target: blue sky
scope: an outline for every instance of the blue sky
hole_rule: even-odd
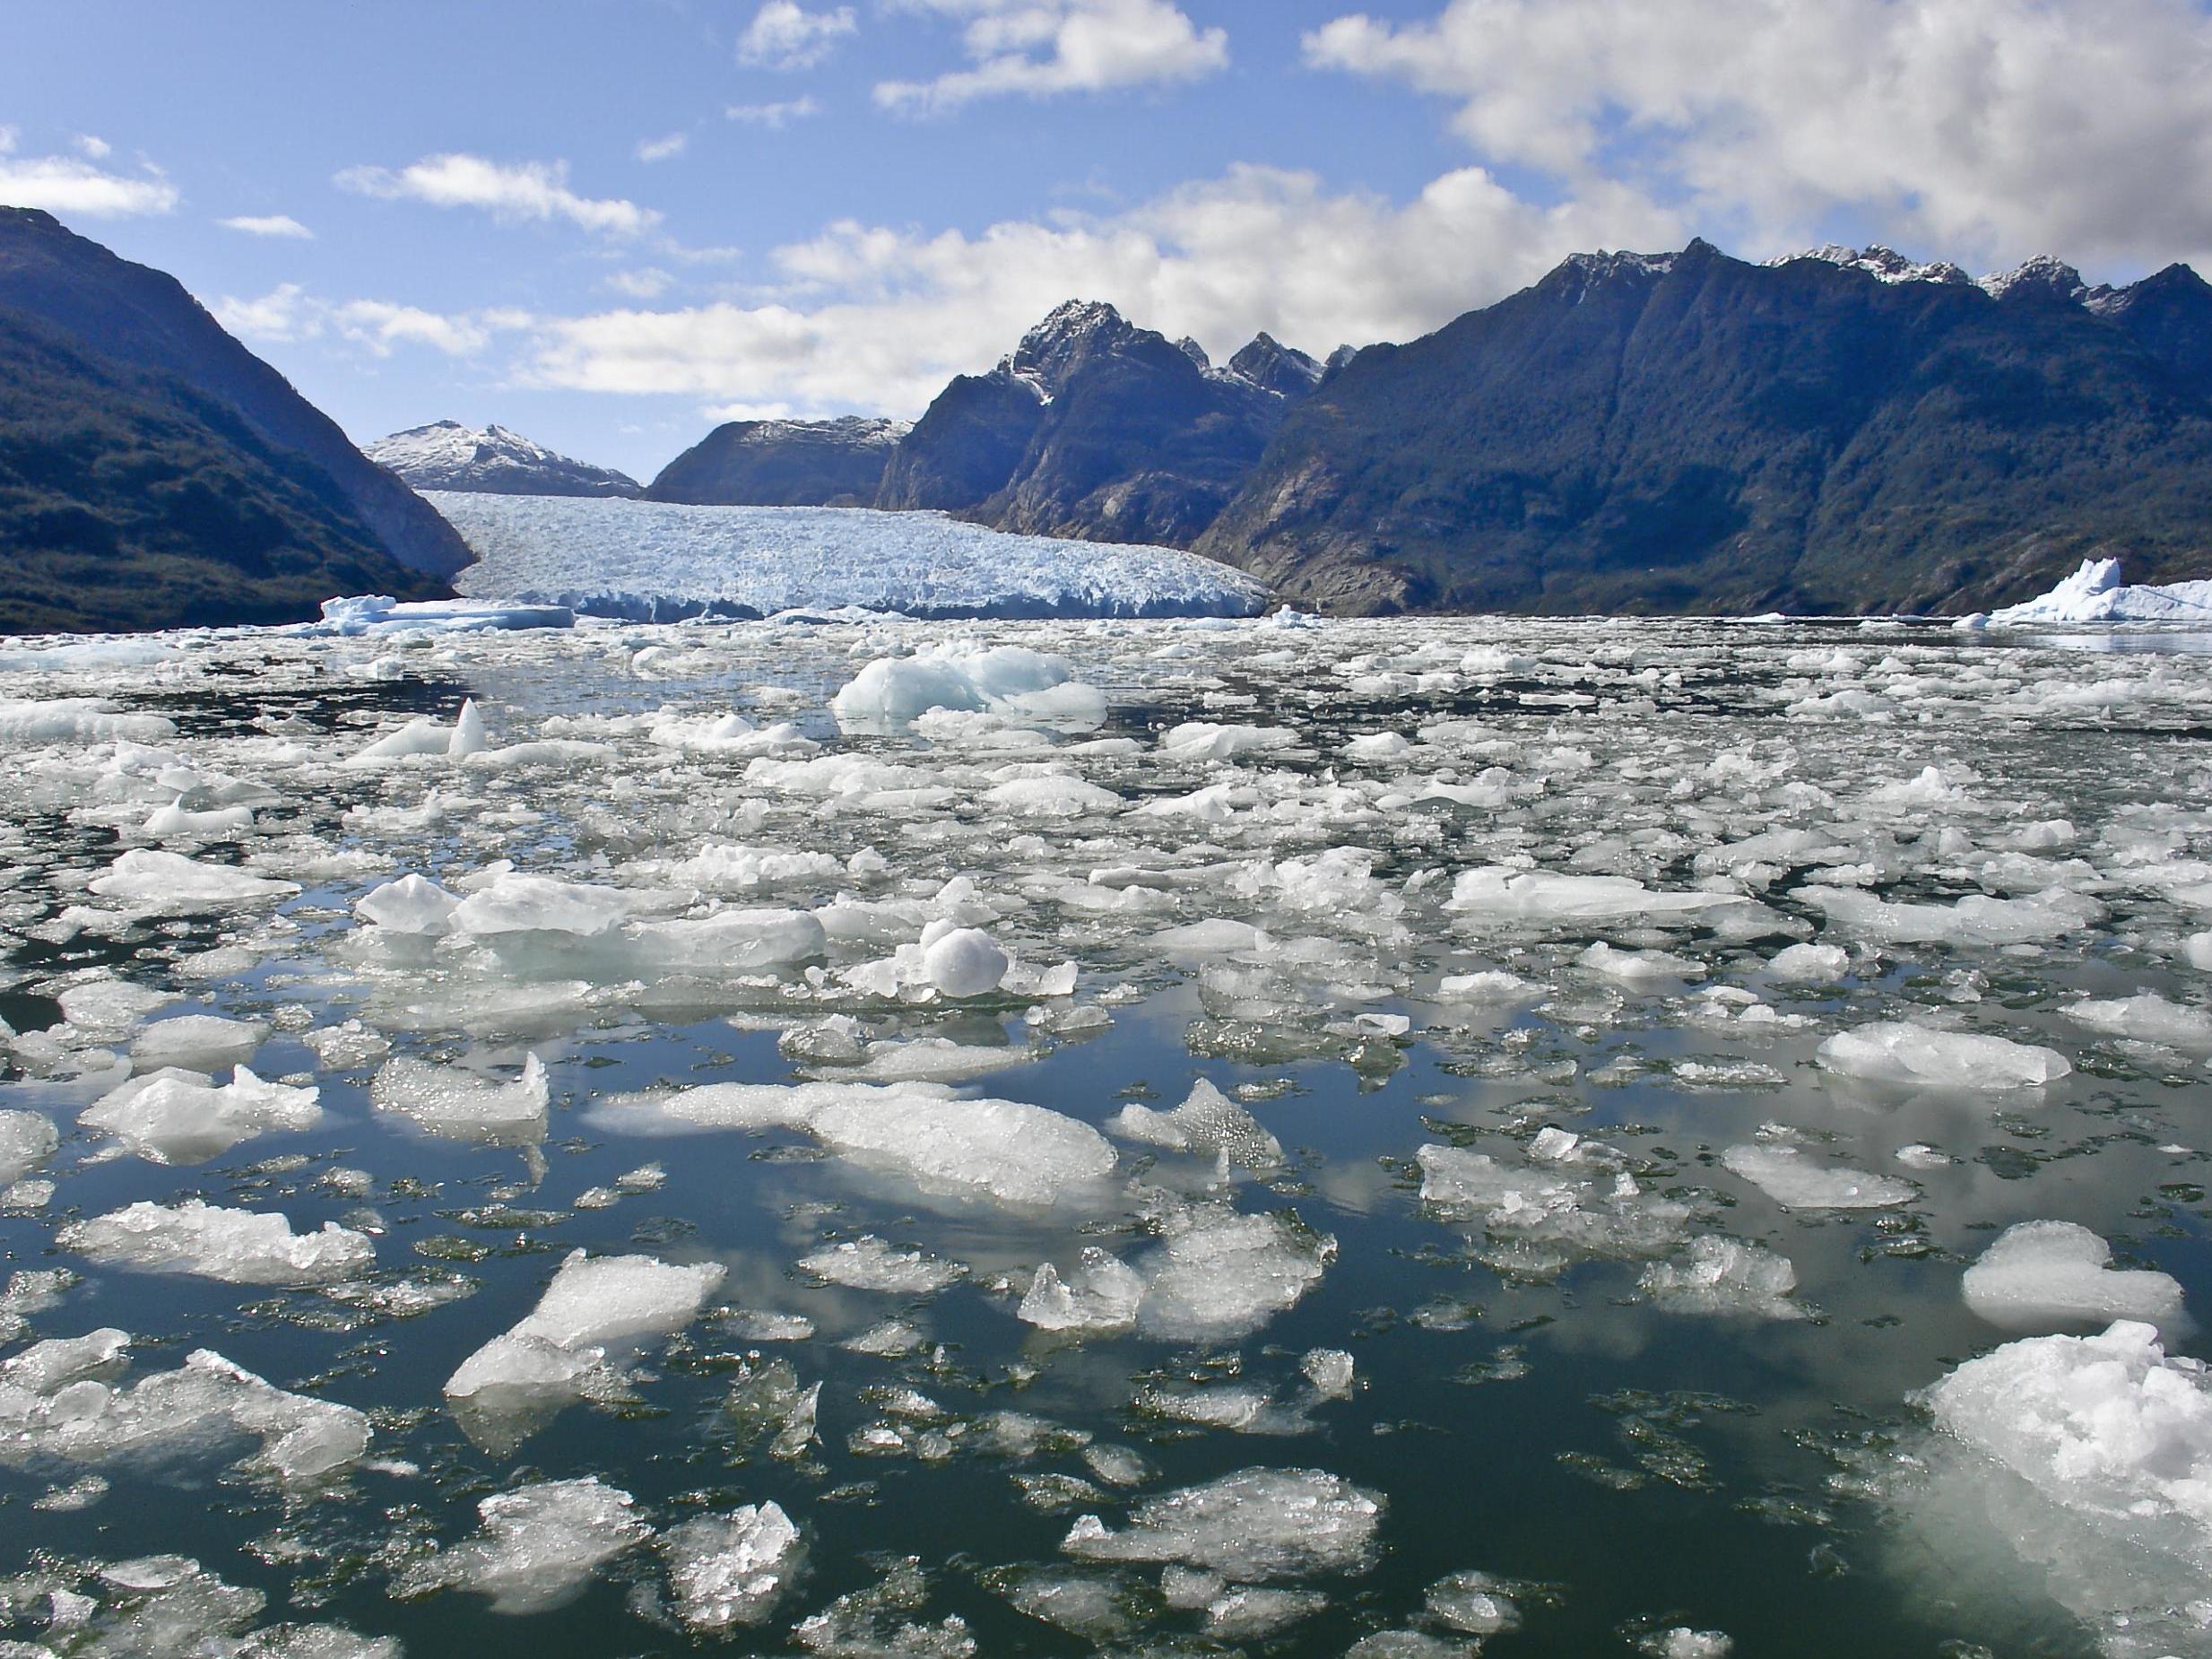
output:
[[[1416,334],[1522,285],[1576,248],[1674,247],[1695,232],[1756,257],[1835,236],[1990,268],[2049,249],[2116,281],[2212,248],[2212,24],[2190,0],[1711,0],[1690,10],[1628,0],[564,0],[283,5],[229,0],[8,0],[0,9],[0,201],[37,204],[128,256],[169,270],[359,439],[443,416],[505,423],[569,452],[647,475],[718,418],[744,413],[915,413],[951,372],[985,367],[1053,302],[1080,293],[1223,354],[1262,326],[1311,350]]]

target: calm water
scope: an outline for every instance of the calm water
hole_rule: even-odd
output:
[[[12,677],[0,698],[104,694],[178,725],[155,746],[271,791],[255,835],[169,846],[301,882],[282,905],[143,916],[69,936],[54,923],[133,838],[82,807],[169,796],[99,778],[107,750],[20,743],[1,805],[18,840],[4,1019],[22,1031],[55,1024],[59,991],[103,972],[180,995],[169,1009],[270,1021],[260,1075],[312,1074],[328,1118],[185,1168],[108,1157],[61,1105],[51,1205],[0,1219],[8,1264],[82,1275],[24,1339],[127,1329],[135,1377],[208,1347],[283,1387],[369,1412],[375,1461],[313,1497],[288,1496],[226,1468],[239,1447],[198,1446],[101,1464],[107,1496],[72,1513],[33,1505],[88,1471],[53,1463],[0,1470],[0,1568],[181,1553],[268,1600],[257,1621],[329,1621],[429,1656],[528,1646],[546,1655],[798,1651],[792,1625],[913,1556],[929,1576],[922,1621],[959,1614],[984,1655],[1189,1650],[1335,1655],[1375,1630],[1423,1629],[1427,1586],[1467,1568],[1514,1581],[1521,1623],[1485,1652],[1601,1655],[1672,1625],[1728,1633],[1739,1655],[2090,1654],[2116,1639],[2003,1541],[1862,1493],[1928,1434],[1908,1397],[2008,1337],[1965,1308],[1960,1271],[2010,1223],[2077,1220],[2207,1303],[2205,1055],[2096,1034],[2064,1015],[2081,995],[2204,1000],[2179,943],[2203,915],[2156,871],[2201,854],[2211,667],[2196,658],[1814,630],[1427,624],[1301,630],[1001,627],[988,637],[1060,654],[1110,699],[1104,725],[1018,750],[995,733],[840,734],[823,706],[863,661],[933,638],[923,630],[685,629],[456,641],[357,675],[385,647],[199,642],[166,664]],[[778,1029],[843,1012],[880,1041],[936,1035],[1035,1053],[961,1087],[1099,1124],[1132,1101],[1171,1107],[1202,1077],[1245,1102],[1287,1151],[1283,1168],[1216,1194],[1335,1239],[1320,1282],[1253,1333],[1193,1345],[1130,1333],[1058,1340],[1014,1316],[1030,1270],[1087,1242],[1138,1261],[1152,1240],[1145,1187],[1203,1196],[1210,1164],[1126,1142],[1107,1197],[1044,1213],[935,1194],[785,1130],[641,1136],[590,1108],[625,1091],[798,1078]],[[853,888],[923,904],[967,874],[1025,962],[1076,961],[1076,996],[1111,1024],[1058,1035],[1025,1021],[1033,996],[906,1005],[838,989],[833,971],[891,946],[833,943],[828,977],[597,975],[568,955],[412,956],[372,948],[350,904],[403,869],[453,884],[492,862],[642,890],[708,841],[884,856],[880,876],[816,878],[728,902],[811,908]],[[1085,1569],[1061,1550],[1074,1519],[1250,1467],[1328,1470],[1384,1501],[1373,1568],[1297,1580],[1327,1604],[1264,1637],[1217,1643],[1158,1598],[1158,1568],[1123,1568],[1119,1627],[1075,1633],[1016,1610],[999,1568]],[[618,1557],[557,1612],[507,1617],[459,1590],[403,1602],[388,1593],[407,1560],[472,1533],[479,1498],[523,1482],[594,1474],[628,1491],[654,1526],[772,1498],[805,1530],[805,1572],[767,1623],[727,1638],[693,1637],[668,1615],[654,1550]],[[1762,873],[1749,888],[1786,929],[1474,923],[1444,906],[1456,872],[1502,859],[1689,890],[1703,849],[1774,825],[1823,826],[1882,862],[1862,883],[1891,902],[2086,890],[2105,919],[2028,944],[1871,940],[1800,895],[1846,861]],[[1643,1259],[1544,1262],[1419,1202],[1418,1147],[1465,1145],[1518,1167],[1546,1125],[1618,1147],[1644,1189],[1688,1207],[1682,1232],[1755,1241],[1790,1258],[1801,1319],[1684,1316],[1638,1292]],[[724,1264],[710,1305],[804,1315],[811,1339],[748,1342],[711,1314],[643,1350],[627,1403],[572,1405],[513,1448],[467,1433],[439,1386],[468,1354],[528,1313],[567,1251]],[[382,1281],[457,1279],[469,1293],[408,1318],[378,1317],[328,1295],[100,1266],[55,1245],[61,1222],[183,1196],[371,1229]],[[353,1017],[410,1053],[507,1080],[533,1051],[551,1073],[542,1151],[430,1137],[369,1101],[377,1060],[328,1066],[300,1037]],[[632,718],[663,708],[795,721],[811,740],[944,775],[949,802],[884,810],[771,786],[746,759],[656,746]],[[1811,1056],[1838,1029],[1906,1015],[2057,1047],[2077,1069],[2042,1090],[1910,1092],[1837,1079]],[[1068,1440],[1028,1456],[874,1455],[854,1445],[906,1387],[960,1424],[1010,1409],[1142,1454],[1141,1485],[1106,1488]],[[474,695],[501,743],[546,735],[606,744],[608,758],[515,769],[335,765],[405,715],[451,713]],[[1881,1211],[1786,1211],[1719,1162],[1777,1125],[1822,1160],[1909,1177],[1912,1201]],[[968,1264],[968,1280],[918,1299],[820,1284],[794,1264],[825,1241],[868,1233]],[[1120,735],[1140,742],[1061,762],[1123,798],[1120,812],[1010,821],[982,798],[1001,771]],[[1327,973],[1171,957],[1147,942],[1160,927],[1234,916],[1340,948]],[[1244,1434],[1148,1415],[1134,1391],[1235,1380],[1303,1409],[1297,1433]],[[776,1359],[820,1389],[819,1444],[781,1459],[730,1408],[749,1374]],[[1365,899],[1300,909],[1249,871],[1340,845],[1372,855]],[[1294,730],[1298,749],[1168,766],[1156,734],[1193,718]],[[9,1634],[69,1651],[165,1645],[111,1604],[74,1636],[28,1588]],[[1154,908],[1085,907],[1059,886],[1131,861],[1184,873]],[[1621,982],[1579,960],[1594,939],[1688,956],[1699,971]],[[1798,935],[1855,952],[1835,984],[1775,984],[1763,964]],[[1439,998],[1438,977],[1496,968],[1532,982],[1531,1001],[1482,1010]],[[1128,809],[1227,781],[1256,793],[1226,819],[1133,817]],[[1356,1392],[1304,1406],[1303,1355],[1349,1350]],[[1349,758],[1349,738],[1475,722],[1390,761]],[[916,1352],[872,1358],[843,1343],[893,1315],[920,1328]],[[1711,986],[1742,987],[1783,1018],[1754,1026],[1712,1019]],[[574,1199],[653,1160],[666,1183],[592,1210]],[[379,824],[347,809],[414,810],[433,788],[461,806],[444,823]],[[26,1103],[49,1065],[18,1058],[0,1106]],[[1498,795],[1472,804],[1408,786],[1444,774]],[[1949,795],[1880,796],[1935,766]],[[1360,1013],[1410,1017],[1402,1038],[1347,1026]],[[368,1194],[331,1191],[333,1167],[369,1171]],[[1903,1168],[1895,1151],[1917,1142],[1952,1161]],[[2064,843],[2021,842],[2023,827],[2061,820]]]

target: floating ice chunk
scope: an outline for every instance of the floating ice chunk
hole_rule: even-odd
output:
[[[469,1539],[411,1564],[393,1582],[393,1594],[406,1599],[448,1589],[471,1591],[489,1597],[494,1613],[520,1614],[540,1612],[561,1606],[579,1594],[597,1568],[648,1538],[651,1530],[632,1511],[634,1501],[629,1493],[588,1478],[524,1485],[479,1501],[480,1530]]]
[[[822,954],[828,942],[820,922],[810,912],[773,908],[731,908],[700,917],[635,924],[622,944],[622,959],[647,974],[677,970],[744,974],[800,962]]]
[[[56,699],[41,700],[0,700],[0,745],[15,750],[55,744],[105,743],[117,742],[157,743],[176,734],[177,726],[164,716],[119,713],[114,702],[100,699]]]
[[[1994,627],[2117,621],[2202,622],[2212,620],[2212,581],[2185,581],[2164,585],[2126,585],[2119,559],[2085,560],[2079,568],[2043,595],[1991,612],[1989,621]]]
[[[1122,797],[1114,791],[1077,777],[1052,773],[1045,776],[1014,778],[999,784],[984,793],[984,803],[1003,813],[1027,817],[1069,818],[1117,812],[1123,804]]]
[[[674,864],[668,873],[675,882],[709,892],[746,892],[841,878],[846,872],[842,861],[821,852],[726,843],[708,843],[690,858]]]
[[[306,1285],[329,1283],[358,1275],[374,1265],[374,1246],[367,1236],[326,1221],[318,1231],[295,1234],[284,1214],[222,1208],[192,1198],[169,1207],[142,1201],[105,1215],[69,1223],[56,1236],[58,1245],[104,1264],[151,1272],[187,1273],[239,1284]]]
[[[592,938],[610,932],[631,914],[632,899],[617,889],[507,871],[470,894],[448,916],[453,931],[481,936],[534,932],[560,933]]]
[[[1897,1162],[1912,1168],[1937,1168],[1947,1167],[1954,1161],[1948,1155],[1925,1143],[1914,1142],[1897,1148],[1894,1155]]]
[[[1197,721],[1180,724],[1162,734],[1157,745],[1161,759],[1182,762],[1222,762],[1242,754],[1279,752],[1297,746],[1299,734],[1288,728]]]
[[[1050,1261],[1039,1265],[1018,1309],[1019,1319],[1054,1333],[1103,1333],[1124,1330],[1133,1325],[1146,1289],[1142,1275],[1095,1245],[1082,1249],[1078,1268],[1064,1279]]]
[[[345,637],[405,632],[448,633],[572,628],[576,616],[567,606],[536,604],[500,604],[466,600],[399,602],[383,595],[336,598],[323,602],[321,621],[304,626],[302,632]]]
[[[1207,1208],[1171,1217],[1167,1237],[1138,1264],[1147,1281],[1138,1313],[1138,1326],[1148,1335],[1186,1341],[1227,1340],[1247,1335],[1297,1302],[1320,1281],[1337,1247],[1333,1236],[1309,1234],[1275,1215],[1249,1215]]]
[[[2212,1013],[2173,1003],[2156,994],[2145,993],[2121,999],[2082,1001],[2064,1010],[2068,1017],[2089,1029],[2123,1038],[2191,1049],[2212,1049]]]
[[[2011,900],[1973,893],[1949,904],[1887,902],[1855,888],[1809,885],[1798,890],[1795,898],[1823,909],[1835,925],[1861,941],[1877,943],[1939,943],[1971,946],[1998,946],[2050,942],[2095,925],[2105,917],[2106,908],[2094,898],[2058,887]]]
[[[30,1110],[0,1109],[0,1186],[11,1186],[44,1163],[58,1149],[59,1138],[56,1125],[44,1114]]]
[[[1512,973],[1499,970],[1490,970],[1462,975],[1444,975],[1438,983],[1439,1000],[1472,1006],[1504,1006],[1535,1000],[1546,994],[1544,988]]]
[[[434,937],[445,934],[463,900],[420,874],[412,873],[380,885],[354,902],[354,911],[362,920],[395,934]]]
[[[1606,1166],[1618,1160],[1598,1157],[1563,1131],[1556,1136],[1540,1136],[1531,1153],[1556,1165],[1553,1170],[1513,1168],[1471,1150],[1431,1143],[1416,1150],[1422,1174],[1420,1198],[1448,1216],[1476,1220],[1499,1249],[1493,1264],[1523,1276],[1548,1277],[1583,1257],[1633,1259],[1662,1255],[1679,1243],[1689,1218],[1687,1206],[1644,1192],[1626,1171],[1606,1176]]]
[[[766,1620],[796,1574],[804,1556],[799,1531],[778,1504],[768,1502],[742,1507],[726,1514],[699,1516],[666,1530],[655,1542],[666,1563],[678,1615],[694,1631],[722,1631]]]
[[[1636,1650],[1654,1659],[1727,1659],[1734,1652],[1734,1641],[1723,1632],[1699,1630],[1685,1626],[1679,1626],[1651,1632],[1639,1638]]]
[[[1002,1594],[1019,1611],[1097,1644],[1128,1634],[1135,1626],[1142,1603],[1120,1576],[1080,1572],[1056,1568],[1032,1567],[995,1569],[985,1576],[985,1582]]]
[[[429,717],[420,717],[375,740],[353,755],[346,763],[354,767],[394,760],[426,756],[445,756],[450,752],[457,733]]]
[[[100,977],[74,984],[62,990],[56,998],[71,1030],[87,1039],[104,1043],[119,1039],[137,1027],[145,1015],[177,1000],[176,995],[112,977]]]
[[[2204,971],[2212,971],[2212,932],[2203,932],[2189,935],[2184,942],[2183,955],[2192,967]]]
[[[847,1090],[833,1096],[811,1113],[806,1126],[829,1146],[859,1162],[889,1168],[927,1190],[1021,1205],[1049,1205],[1074,1187],[1103,1178],[1116,1163],[1113,1149],[1096,1130],[1078,1120],[1028,1103],[993,1099],[959,1099],[917,1091]]]
[[[1941,1429],[2017,1473],[2055,1503],[2124,1527],[2143,1542],[2162,1536],[2174,1551],[2201,1563],[2212,1550],[2212,1392],[2200,1362],[2166,1356],[2152,1325],[2122,1320],[2095,1337],[2049,1335],[2020,1339],[1961,1365],[1918,1396]]]
[[[1221,1641],[1250,1640],[1264,1637],[1325,1610],[1330,1598],[1321,1592],[1238,1585],[1227,1589],[1206,1603],[1202,1628],[1207,1636]]]
[[[289,897],[302,890],[297,883],[256,876],[236,868],[198,863],[180,854],[136,847],[120,855],[108,873],[90,881],[87,890],[100,896],[119,899],[136,909],[156,914],[187,914]]]
[[[1767,961],[1766,971],[1773,978],[1784,983],[1809,984],[1832,984],[1841,979],[1849,969],[1850,953],[1842,947],[1802,942],[1784,948]]]
[[[933,1295],[966,1275],[966,1265],[924,1255],[921,1251],[898,1252],[880,1238],[871,1235],[820,1249],[800,1259],[798,1266],[825,1281],[854,1289],[911,1296]]]
[[[1251,1170],[1272,1169],[1284,1161],[1281,1145],[1246,1108],[1229,1099],[1210,1081],[1200,1078],[1183,1104],[1165,1113],[1138,1104],[1125,1107],[1106,1121],[1107,1134],[1211,1160],[1225,1155],[1232,1164]]]
[[[2179,1281],[2159,1271],[2113,1269],[2111,1245],[2089,1229],[2069,1222],[2040,1220],[2009,1227],[1963,1275],[1962,1290],[1968,1307],[1979,1316],[2002,1327],[2017,1330],[2125,1318],[2171,1327],[2183,1312],[2183,1291]]]
[[[249,1059],[267,1034],[267,1027],[260,1022],[233,1020],[204,1014],[180,1016],[155,1022],[141,1030],[131,1045],[131,1056],[138,1069],[151,1071],[169,1066],[206,1072]]]
[[[58,1365],[31,1359],[39,1350],[29,1351],[12,1377],[0,1380],[0,1464],[34,1470],[50,1465],[169,1462],[232,1446],[241,1438],[259,1443],[241,1467],[291,1488],[314,1485],[360,1459],[371,1437],[366,1417],[350,1407],[289,1394],[206,1349],[192,1352],[179,1369],[146,1376],[128,1386],[112,1385],[85,1373],[103,1368],[119,1349],[110,1331],[89,1350],[74,1345]]]
[[[115,1137],[129,1151],[156,1163],[186,1164],[204,1161],[265,1133],[312,1129],[323,1120],[318,1089],[265,1082],[244,1065],[236,1067],[231,1083],[219,1087],[196,1073],[161,1071],[131,1080],[106,1094],[80,1115],[79,1123]]]
[[[1723,1167],[1760,1189],[1777,1203],[1791,1209],[1849,1209],[1889,1207],[1911,1202],[1916,1190],[1905,1181],[1845,1168],[1818,1166],[1808,1160],[1800,1149],[1788,1146],[1744,1144],[1729,1147],[1722,1157]]]
[[[408,1055],[394,1058],[380,1068],[370,1088],[371,1099],[380,1109],[400,1113],[429,1133],[444,1137],[496,1144],[523,1144],[542,1140],[546,1133],[551,1085],[542,1064],[533,1053],[526,1057],[520,1078],[506,1085],[456,1066],[440,1065]]]
[[[1382,1501],[1340,1477],[1318,1471],[1253,1468],[1139,1503],[1122,1531],[1109,1531],[1097,1515],[1080,1516],[1063,1542],[1063,1550],[1081,1559],[1175,1563],[1209,1569],[1235,1581],[1257,1582],[1322,1573],[1358,1573],[1373,1566]]]
[[[1804,1308],[1790,1299],[1796,1284],[1795,1269],[1787,1257],[1758,1246],[1710,1235],[1692,1238],[1687,1258],[1649,1264],[1639,1277],[1639,1289],[1656,1305],[1670,1312],[1794,1319],[1804,1317]]]
[[[1999,1090],[2046,1085],[2072,1073],[2071,1064],[2055,1050],[1994,1037],[1945,1031],[1907,1021],[1883,1021],[1838,1034],[1823,1042],[1817,1052],[1817,1064],[1833,1073],[1878,1082],[1913,1087]]]
[[[1008,955],[987,934],[979,929],[954,927],[943,931],[924,943],[923,964],[929,979],[941,995],[953,997],[972,997],[998,989],[1011,962]]]
[[[181,838],[216,839],[234,835],[254,828],[253,809],[241,805],[195,811],[173,802],[149,813],[140,833],[155,839]]]
[[[1047,723],[1096,725],[1105,717],[1104,694],[1075,679],[1073,666],[1064,658],[1019,647],[1001,646],[977,651],[950,647],[930,649],[907,657],[880,658],[870,663],[831,699],[831,708],[842,726],[880,729],[901,726],[932,709],[983,711],[1034,717]]]
[[[1636,920],[1653,925],[1685,925],[1709,922],[1725,912],[1755,909],[1754,902],[1737,893],[1655,890],[1627,876],[1564,873],[1487,865],[1459,873],[1445,908],[1472,920],[1545,927],[1594,922]]]
[[[1169,957],[1225,955],[1251,951],[1262,946],[1268,936],[1253,924],[1222,918],[1212,918],[1158,931],[1149,942],[1153,949]]]
[[[933,1626],[898,1620],[898,1615],[920,1611],[927,1596],[927,1582],[915,1558],[908,1557],[884,1568],[877,1582],[865,1589],[839,1596],[827,1608],[794,1626],[793,1636],[802,1647],[829,1659],[968,1659],[978,1650],[964,1619],[951,1614]]]
[[[1423,1598],[1428,1617],[1448,1629],[1467,1635],[1483,1637],[1514,1629],[1521,1622],[1519,1610],[1506,1593],[1512,1586],[1487,1573],[1470,1569],[1450,1575],[1429,1586]]]
[[[690,1323],[725,1272],[719,1264],[672,1264],[642,1255],[589,1257],[580,1248],[566,1257],[531,1315],[467,1357],[445,1385],[445,1394],[464,1411],[464,1427],[494,1445],[513,1445],[575,1398],[616,1398],[622,1391],[621,1360],[646,1338],[670,1334]]]
[[[1308,1351],[1301,1359],[1300,1369],[1317,1394],[1324,1399],[1342,1399],[1351,1397],[1355,1377],[1355,1360],[1348,1351],[1330,1349],[1315,1349]]]
[[[1590,945],[1576,960],[1582,967],[1631,985],[1642,985],[1669,980],[1703,977],[1706,969],[1702,963],[1680,955],[1654,950],[1621,951],[1601,941]]]

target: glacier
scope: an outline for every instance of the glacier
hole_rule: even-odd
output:
[[[564,608],[588,615],[662,622],[696,617],[754,619],[790,612],[884,612],[926,618],[1250,616],[1266,608],[1265,586],[1227,566],[1173,549],[1006,534],[938,515],[853,508],[731,508],[585,498],[528,497],[431,491],[425,496],[455,526],[479,559],[455,579],[457,591],[478,605]]]

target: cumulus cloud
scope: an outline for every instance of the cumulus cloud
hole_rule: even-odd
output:
[[[782,71],[794,71],[813,66],[822,61],[842,38],[854,34],[858,27],[852,6],[811,13],[794,0],[766,0],[739,40],[737,53],[740,62]]]
[[[1222,70],[1228,62],[1227,33],[1218,27],[1200,29],[1173,0],[910,0],[918,8],[964,20],[963,47],[972,66],[924,81],[887,81],[874,87],[874,99],[883,108],[910,113],[941,112],[980,98],[1014,94],[1039,97],[1195,80]]]
[[[809,94],[794,100],[729,106],[725,111],[726,117],[732,121],[779,131],[794,121],[812,117],[821,113],[821,105]]]
[[[690,135],[681,130],[658,138],[640,141],[635,147],[634,154],[639,162],[653,163],[672,159],[682,154],[688,147]]]
[[[103,139],[92,135],[80,135],[73,141],[81,154],[93,161],[105,160],[112,152],[112,146]]]
[[[1760,253],[1791,248],[1838,210],[1938,255],[2003,263],[2047,249],[2083,262],[2165,259],[2212,250],[2212,199],[2199,187],[2212,165],[2212,18],[2191,0],[1714,0],[1687,9],[1629,0],[1452,0],[1432,21],[1410,24],[1347,14],[1304,37],[1308,64],[1394,82],[1458,103],[1454,127],[1485,161],[1537,169],[1576,189],[1599,178],[1683,204],[1697,219]]]
[[[261,238],[313,239],[314,233],[298,220],[284,214],[232,216],[217,221],[221,227]]]
[[[482,352],[498,332],[528,328],[534,320],[525,312],[499,308],[448,315],[389,300],[365,298],[334,302],[316,296],[298,283],[282,283],[258,298],[221,297],[210,308],[217,318],[232,334],[265,343],[290,343],[334,337],[384,358],[402,345],[422,346],[449,357],[471,357]]]
[[[368,165],[346,169],[334,177],[340,187],[380,199],[412,200],[444,208],[475,208],[508,222],[565,220],[594,233],[633,237],[658,224],[660,213],[620,198],[587,198],[568,188],[566,162],[502,163],[464,152],[430,155],[398,170]]]
[[[853,408],[916,413],[954,373],[984,370],[1052,307],[1071,297],[1103,299],[1173,338],[1188,333],[1219,355],[1263,329],[1313,351],[1416,334],[1532,280],[1566,254],[1614,238],[1658,248],[1679,244],[1681,224],[1628,193],[1600,190],[1576,203],[1546,208],[1520,200],[1479,167],[1449,172],[1403,205],[1366,194],[1332,194],[1310,173],[1244,166],[1119,213],[1002,222],[972,236],[843,221],[771,256],[779,281],[751,299],[664,310],[633,308],[538,324],[517,374],[527,384],[617,393],[677,393],[707,401],[823,412]]]
[[[181,193],[157,169],[148,166],[140,176],[126,175],[105,169],[93,163],[108,153],[108,146],[99,141],[78,141],[84,156],[26,156],[16,154],[18,133],[13,126],[0,126],[0,204],[43,209],[62,216],[106,218],[168,213],[178,205]]]

